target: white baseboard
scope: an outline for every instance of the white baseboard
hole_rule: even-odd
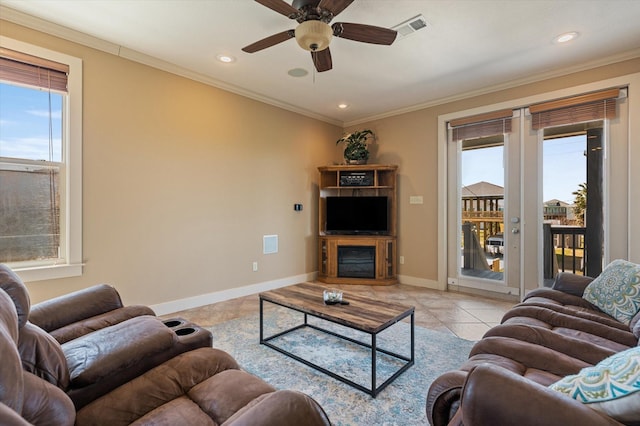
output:
[[[196,296],[171,301],[149,306],[158,315],[165,315],[181,311],[254,294],[261,292],[309,281],[315,281],[317,277],[317,272],[308,273],[276,280],[258,283],[236,288],[218,291]],[[438,286],[437,281],[402,275],[398,275],[398,279],[401,284],[405,284],[437,290],[441,290]]]
[[[403,275],[398,275],[398,279],[401,284],[405,284],[414,286],[427,288],[437,290],[443,290],[438,286],[438,282],[434,280],[430,280],[422,278],[415,277]]]
[[[472,282],[466,282],[462,279],[459,279],[456,285],[448,285],[448,289],[449,288],[455,291],[465,291],[462,289],[471,289],[485,291],[489,294],[494,293],[502,294],[515,297],[519,296],[520,292],[518,288],[510,287],[500,284],[495,284],[486,279],[486,283],[481,282],[480,280],[476,280]]]
[[[314,281],[317,276],[316,272],[309,273],[265,282],[258,283],[236,288],[219,291],[172,301],[149,306],[158,315],[165,315],[210,304],[228,300],[278,288],[309,281]]]

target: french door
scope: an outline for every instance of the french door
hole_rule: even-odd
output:
[[[603,207],[603,121],[595,121],[572,126],[560,126],[553,129],[532,130],[531,117],[521,110],[515,112],[508,132],[472,138],[455,138],[456,132],[450,132],[447,145],[448,183],[447,277],[449,287],[477,289],[522,297],[528,291],[552,282],[558,269],[597,277],[602,267],[604,243]],[[560,201],[554,198],[554,189],[574,185],[576,196],[583,187],[588,202],[583,221],[575,217],[575,205],[570,204],[571,189],[565,189]],[[571,138],[561,136],[574,133],[573,154],[562,150]],[[548,175],[552,175],[552,163],[563,170],[549,183]],[[549,239],[544,233],[549,230]]]
[[[448,186],[447,273],[449,287],[470,288],[518,296],[521,292],[522,236],[522,210],[523,197],[536,196],[537,186],[523,185],[523,172],[522,161],[523,139],[520,134],[520,114],[517,110],[510,119],[508,130],[494,134],[468,137],[456,137],[456,132],[449,131],[447,147],[448,175]]]
[[[440,236],[444,246],[439,258],[445,274],[439,275],[439,283],[458,290],[474,289],[524,297],[528,291],[551,283],[559,270],[595,276],[613,259],[630,257],[633,239],[631,235],[633,191],[629,158],[632,145],[628,127],[632,124],[626,80],[620,79],[558,91],[512,102],[527,107],[490,112],[469,116],[450,114],[441,117],[439,159],[443,166],[442,219],[443,227]]]

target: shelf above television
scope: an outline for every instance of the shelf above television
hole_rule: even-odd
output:
[[[328,187],[324,187],[321,189],[330,190],[348,190],[367,189],[393,189],[393,187],[391,186],[326,186]]]

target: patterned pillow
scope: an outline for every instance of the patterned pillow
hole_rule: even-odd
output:
[[[599,276],[590,283],[586,288],[582,298],[591,303],[599,308],[606,313],[623,323],[629,325],[632,319],[640,310],[640,265],[635,264],[627,261],[618,259],[610,263]]]
[[[596,409],[621,422],[637,422],[640,417],[640,347],[635,347],[616,354],[602,361],[595,366],[582,369],[578,374],[568,376],[551,385],[550,388],[565,394]]]

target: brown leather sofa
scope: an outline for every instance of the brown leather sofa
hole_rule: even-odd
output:
[[[60,312],[54,303],[45,303],[34,318],[41,324],[53,330],[65,329],[62,344],[41,328],[31,322],[30,303],[26,288],[17,275],[6,266],[0,264],[0,347],[2,358],[0,365],[0,424],[84,425],[167,424],[283,425],[294,424],[327,425],[331,423],[322,409],[312,398],[300,393],[275,389],[258,378],[242,371],[229,354],[211,347],[211,332],[180,319],[162,320],[137,307],[129,311],[121,306],[106,311],[96,307],[104,304],[100,296],[93,302],[89,291],[57,299],[66,312]],[[116,291],[100,285],[97,289],[98,294],[112,294]],[[117,311],[112,319],[106,314],[111,311]],[[136,312],[146,315],[129,317]]]
[[[636,314],[629,326],[621,323],[582,298],[583,290],[594,279],[562,272],[557,277],[552,288],[540,288],[529,293],[524,301],[505,314],[500,325],[492,328],[473,347],[468,359],[458,370],[445,373],[432,382],[427,394],[426,411],[430,425],[565,425],[569,424],[592,425],[620,425],[617,421],[575,400],[547,387],[568,375],[577,374],[582,369],[593,365],[616,353],[640,345],[640,313]]]

